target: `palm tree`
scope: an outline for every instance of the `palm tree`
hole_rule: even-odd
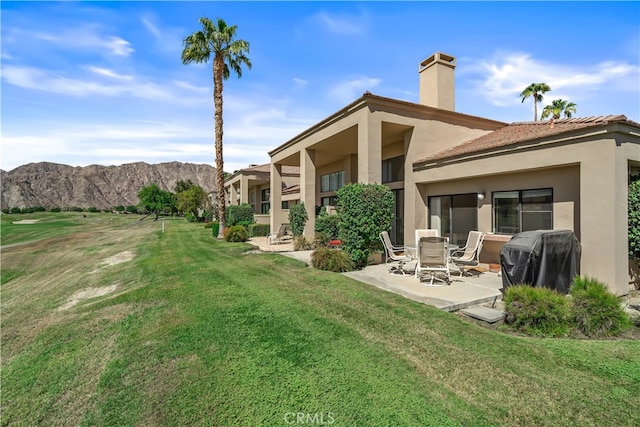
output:
[[[524,102],[528,97],[532,97],[534,102],[534,121],[537,121],[538,114],[537,113],[537,104],[543,101],[543,94],[551,91],[550,86],[545,83],[532,83],[527,87],[520,93],[520,97],[522,97],[522,102]]]
[[[541,119],[544,119],[550,115],[555,119],[559,119],[561,114],[564,114],[564,118],[571,118],[572,114],[576,114],[576,104],[562,99],[557,99],[552,101],[550,105],[545,106],[542,112]]]
[[[242,65],[246,65],[250,70],[252,65],[250,60],[246,55],[249,51],[249,43],[243,40],[236,40],[236,34],[237,26],[228,26],[225,21],[219,18],[214,22],[205,17],[198,19],[203,28],[186,37],[183,42],[184,46],[181,57],[184,64],[208,62],[213,54],[213,62],[212,66],[214,86],[213,93],[214,105],[216,167],[216,179],[219,196],[224,194],[223,148],[223,81],[229,78],[231,69],[240,78],[242,74]],[[218,204],[218,217],[220,225],[218,238],[223,237],[225,222],[225,200],[220,200]]]

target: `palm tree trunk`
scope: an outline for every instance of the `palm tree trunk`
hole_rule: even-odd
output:
[[[535,91],[533,94],[534,108],[534,121],[537,121],[538,114],[537,113],[538,95]]]
[[[215,141],[216,165],[216,178],[218,193],[218,207],[219,231],[218,238],[224,238],[225,218],[225,209],[226,199],[224,191],[223,151],[223,100],[222,96],[223,86],[223,72],[224,66],[223,57],[220,53],[216,53],[213,64],[214,94],[213,92],[214,102]]]

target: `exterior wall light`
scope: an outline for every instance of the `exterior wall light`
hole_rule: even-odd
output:
[[[477,196],[478,200],[482,201],[485,197],[485,193],[481,192],[482,193],[478,193]]]

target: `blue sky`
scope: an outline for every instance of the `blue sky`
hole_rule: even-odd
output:
[[[220,18],[238,27],[238,37],[249,42],[253,68],[224,82],[224,170],[231,172],[252,163],[268,163],[268,152],[358,98],[364,92],[418,103],[418,63],[438,50],[456,57],[456,111],[507,122],[533,120],[533,104],[530,99],[522,103],[518,95],[530,82],[546,82],[554,90],[546,95],[544,105],[559,97],[577,103],[577,116],[622,114],[640,123],[640,2],[216,2],[1,2],[1,169],[10,170],[25,163],[47,161],[82,166],[91,164],[114,165],[139,161],[150,163],[173,161],[214,164],[212,80],[210,64],[183,66],[180,59],[183,37],[199,29],[199,17]]]

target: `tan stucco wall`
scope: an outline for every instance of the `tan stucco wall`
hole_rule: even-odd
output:
[[[369,105],[356,108],[347,115],[316,130],[294,144],[282,147],[272,154],[272,164],[300,165],[301,183],[300,199],[307,208],[309,219],[304,233],[312,237],[315,223],[314,206],[320,204],[320,198],[333,195],[333,193],[320,193],[320,175],[344,169],[347,182],[377,183],[382,182],[381,160],[405,154],[405,172],[411,169],[411,163],[417,159],[487,133],[499,125],[475,118],[447,113],[435,113],[431,110],[422,111],[402,105],[384,105]],[[395,126],[404,127],[408,130],[389,139],[383,139],[383,127],[386,122]],[[322,163],[322,150],[335,150],[340,153],[345,152],[340,157],[328,163]],[[339,139],[336,135],[349,135],[349,139]],[[275,217],[281,218],[284,212],[274,212]],[[328,140],[334,141],[329,148],[326,144]],[[272,220],[272,227],[278,220]]]
[[[429,228],[428,197],[472,193],[484,193],[485,197],[483,201],[478,200],[478,230],[488,233],[493,233],[493,216],[492,193],[498,191],[509,191],[548,188],[553,189],[553,229],[565,229],[572,230],[580,239],[580,211],[579,207],[580,189],[580,168],[576,165],[569,166],[472,178],[463,179],[419,185],[423,199],[419,205],[425,209],[424,222],[415,226],[418,228]],[[504,242],[493,240],[485,243],[481,257],[483,262],[499,263],[499,251]],[[408,229],[405,223],[405,238],[411,238],[414,228]]]
[[[424,185],[412,185],[416,193],[412,199],[407,201],[406,211],[414,207],[414,218],[405,217],[405,236],[410,227],[422,227],[426,222],[426,192],[437,183],[466,179],[469,184],[466,191],[496,191],[483,188],[495,177],[519,180],[511,182],[506,181],[505,186],[529,184],[529,188],[541,188],[552,182],[559,190],[554,196],[554,228],[558,229],[573,226],[582,244],[581,274],[597,278],[607,284],[612,291],[620,295],[628,293],[627,179],[629,161],[637,161],[640,157],[640,137],[631,142],[623,142],[618,139],[622,136],[614,133],[607,133],[601,130],[576,132],[571,140],[558,139],[531,147],[524,146],[513,149],[500,155],[482,156],[470,160],[445,163],[433,168],[415,171],[412,175],[413,180]],[[484,205],[479,210],[479,224],[484,227],[490,223],[490,204],[488,212]],[[579,182],[576,183],[576,169],[579,169]],[[574,197],[576,186],[579,190],[579,197]],[[550,173],[570,175],[553,177]],[[567,184],[555,181],[568,179]],[[489,192],[485,204],[491,199]],[[526,171],[525,175],[515,171]]]

